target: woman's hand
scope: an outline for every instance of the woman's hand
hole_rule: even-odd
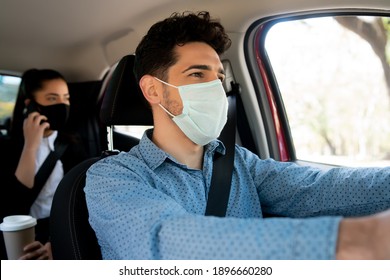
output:
[[[37,112],[31,112],[24,121],[23,126],[23,131],[25,143],[24,149],[26,149],[30,150],[30,149],[34,150],[38,149],[40,142],[43,137],[44,133],[44,131],[50,127],[49,123],[45,121],[48,119],[43,115],[41,115]]]
[[[25,254],[18,259],[23,260],[51,260],[53,259],[52,255],[51,244],[52,243],[48,242],[44,245],[38,241],[34,241],[24,247],[24,252]]]
[[[49,123],[44,121],[48,119],[37,112],[31,112],[28,116],[24,121],[23,125],[24,141],[24,145],[15,174],[16,178],[24,185],[29,188],[32,188],[34,184],[35,171],[35,166],[36,154],[39,147],[41,141],[44,135],[45,130],[49,128]]]

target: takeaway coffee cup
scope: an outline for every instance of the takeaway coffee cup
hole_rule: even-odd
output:
[[[34,241],[35,239],[35,226],[37,223],[36,219],[30,216],[26,215],[14,215],[12,216],[8,216],[3,219],[3,223],[0,224],[0,229],[2,230],[8,258],[9,260],[13,260],[18,259],[24,254],[23,249],[26,245]]]

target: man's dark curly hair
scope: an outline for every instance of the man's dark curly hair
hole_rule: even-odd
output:
[[[158,77],[162,79],[166,79],[166,70],[177,62],[177,57],[174,51],[175,46],[181,46],[190,42],[203,42],[209,45],[220,55],[224,53],[231,45],[231,41],[219,21],[211,19],[209,12],[203,11],[196,14],[191,12],[175,13],[168,18],[153,25],[148,32],[143,38],[136,49],[136,58],[134,68],[134,72],[138,81],[144,74],[149,74]]]

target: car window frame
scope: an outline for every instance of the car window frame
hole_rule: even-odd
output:
[[[314,11],[316,12],[306,11],[286,14],[276,15],[265,18],[259,19],[252,24],[248,29],[245,36],[244,45],[244,52],[246,61],[252,82],[255,90],[258,106],[264,122],[264,129],[266,136],[270,157],[276,160],[297,162],[302,165],[313,165],[327,169],[338,165],[326,163],[315,162],[297,159],[293,138],[290,127],[281,92],[279,87],[270,61],[267,54],[264,46],[267,33],[270,28],[276,24],[281,22],[293,20],[331,16],[375,16],[390,17],[390,11],[374,9],[331,9],[333,10]],[[262,47],[259,47],[260,43]]]
[[[17,72],[11,71],[0,70],[0,74],[1,76],[5,76],[19,78],[21,83],[22,76],[21,73]],[[8,132],[9,127],[7,127],[7,123],[0,122],[0,128],[1,132],[0,135],[3,137],[8,137],[9,135],[9,130]],[[15,95],[14,106],[15,106],[18,96],[19,86],[20,88],[20,82],[15,93]],[[5,119],[5,120],[9,119],[9,121],[11,121],[14,109],[12,109],[10,113]]]

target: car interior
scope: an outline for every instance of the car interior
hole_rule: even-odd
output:
[[[0,75],[18,77],[28,68],[49,68],[56,69],[63,73],[69,83],[72,104],[70,126],[80,133],[87,151],[93,156],[97,156],[108,146],[106,129],[99,117],[100,108],[105,87],[116,64],[124,56],[133,53],[137,44],[153,22],[160,20],[177,11],[195,11],[206,10],[222,21],[232,40],[232,47],[221,57],[230,67],[230,73],[240,85],[241,89],[238,112],[238,142],[263,158],[271,157],[283,161],[295,160],[303,164],[307,161],[316,164],[317,160],[305,159],[297,149],[298,141],[304,141],[295,136],[292,121],[296,114],[287,111],[296,104],[286,106],[281,80],[284,76],[279,79],[268,54],[264,47],[268,31],[281,23],[302,19],[335,16],[375,15],[380,16],[388,15],[388,3],[384,0],[376,0],[368,2],[357,0],[345,0],[334,3],[325,0],[309,1],[298,0],[290,1],[282,0],[275,3],[262,1],[248,0],[238,9],[235,1],[229,0],[223,2],[223,10],[219,1],[147,1],[141,4],[130,1],[116,0],[108,5],[105,1],[83,1],[82,5],[75,1],[59,1],[55,4],[40,0],[33,2],[7,0],[3,2],[0,20]],[[1,135],[6,136],[12,109],[12,98],[5,94],[8,102],[1,106],[5,109],[0,121]],[[335,147],[339,143],[329,143],[328,134],[316,136],[323,146],[316,149],[333,149],[332,153],[339,153]],[[118,139],[115,143],[120,150],[126,149],[126,137],[118,124],[115,128]],[[14,15],[19,15],[18,24],[14,23]],[[308,138],[301,146],[307,145]],[[325,87],[324,91],[334,90]],[[46,24],[52,20],[54,24]]]
[[[0,141],[8,137],[14,98],[3,88],[7,77],[19,78],[25,70],[32,68],[51,68],[63,73],[69,85],[71,108],[68,125],[81,136],[83,145],[90,158],[70,171],[60,183],[54,197],[51,212],[51,240],[54,259],[70,260],[101,259],[101,253],[94,233],[88,222],[88,213],[83,190],[86,170],[99,159],[121,152],[126,152],[139,142],[140,137],[145,129],[153,126],[152,114],[142,95],[133,73],[134,53],[136,46],[151,25],[178,11],[208,11],[222,22],[232,40],[232,46],[221,58],[227,76],[223,83],[227,96],[234,98],[233,108],[229,107],[229,112],[234,112],[234,127],[221,135],[221,139],[241,145],[264,159],[270,157],[282,161],[294,161],[299,164],[317,166],[325,169],[344,164],[345,151],[355,150],[352,159],[348,164],[361,164],[360,159],[371,153],[375,161],[367,164],[389,165],[390,161],[390,129],[387,123],[373,130],[372,137],[363,140],[362,135],[349,133],[350,123],[336,128],[344,120],[331,110],[336,106],[329,103],[331,114],[336,115],[335,120],[324,122],[329,132],[323,134],[323,129],[316,120],[321,110],[312,104],[329,104],[323,99],[313,100],[317,89],[325,95],[335,90],[322,84],[322,80],[327,78],[326,74],[314,76],[320,70],[308,68],[312,64],[323,64],[330,59],[324,55],[320,63],[308,58],[297,57],[295,65],[304,65],[309,70],[300,76],[293,70],[279,71],[287,62],[283,55],[289,47],[295,51],[290,57],[294,57],[298,50],[306,52],[300,38],[295,48],[292,43],[275,39],[272,46],[285,45],[284,49],[274,55],[266,46],[271,40],[271,31],[278,26],[285,29],[282,37],[301,38],[298,31],[307,26],[311,27],[310,19],[346,17],[361,19],[360,26],[364,26],[364,18],[371,17],[379,19],[387,29],[380,31],[388,36],[384,48],[390,62],[390,3],[386,0],[342,0],[338,1],[318,0],[280,0],[270,1],[244,0],[242,4],[234,0],[212,1],[207,0],[187,1],[174,0],[144,1],[105,0],[65,1],[44,1],[3,0],[0,6]],[[390,70],[386,72],[390,64],[379,62],[381,79],[377,91],[390,96]],[[385,97],[379,97],[371,109],[350,109],[359,112],[364,119],[382,103]],[[339,89],[360,80],[352,77],[335,86]],[[311,83],[304,97],[300,98],[302,90],[295,85],[301,83]],[[363,132],[375,126],[378,120],[373,118],[362,128]],[[299,22],[299,26],[289,33],[285,22]],[[383,112],[390,111],[387,107],[378,113],[377,119],[387,119]],[[366,49],[377,53],[381,51],[365,43]],[[305,135],[310,128],[319,135],[311,137]],[[349,138],[357,139],[357,144],[348,145]],[[352,97],[336,103],[350,104]],[[307,127],[301,128],[302,119],[308,122]],[[285,76],[292,76],[293,82],[284,80]],[[296,88],[296,95],[286,98]],[[328,33],[314,31],[322,37]],[[308,41],[315,42],[318,37],[311,37]],[[356,69],[365,67],[361,65],[352,67]],[[342,31],[355,29],[349,26]],[[333,71],[323,70],[328,74]]]

